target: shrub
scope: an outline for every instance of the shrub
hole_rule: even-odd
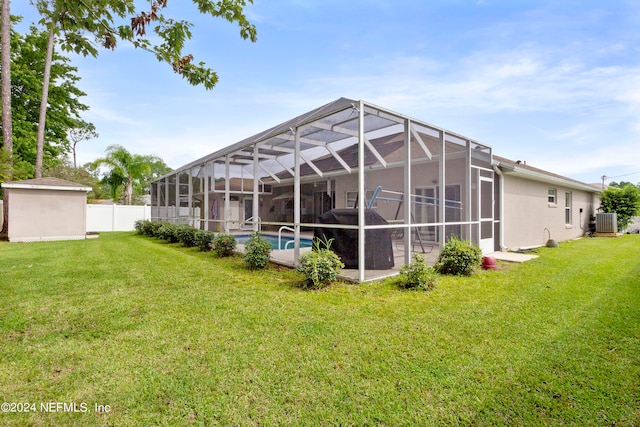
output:
[[[435,268],[440,273],[454,275],[471,275],[475,268],[479,266],[482,260],[482,253],[479,247],[475,246],[467,241],[462,241],[453,236],[445,245],[438,257]]]
[[[245,252],[244,259],[250,269],[254,270],[263,268],[268,264],[271,248],[270,243],[262,237],[261,237],[259,232],[253,232],[245,244]]]
[[[212,243],[216,235],[212,231],[204,230],[197,230],[195,234],[195,239],[196,245],[200,251],[206,252],[212,250]]]
[[[337,275],[344,265],[336,253],[330,249],[333,239],[322,241],[316,238],[313,243],[313,250],[304,254],[299,259],[300,263],[295,269],[304,274],[306,278],[301,287],[312,289],[319,289],[324,287],[335,281]]]
[[[134,222],[134,227],[137,234],[146,236],[151,237],[155,237],[158,229],[162,225],[161,223],[149,220],[139,220]]]
[[[407,289],[412,289],[429,290],[435,287],[437,280],[437,271],[424,262],[424,256],[417,254],[413,254],[413,260],[410,264],[406,264],[401,267],[400,274],[400,287]]]
[[[163,223],[155,221],[149,221],[147,222],[146,222],[143,228],[143,234],[149,237],[157,237],[158,235],[159,230],[161,227]]]
[[[219,257],[226,257],[231,256],[234,252],[236,248],[236,239],[231,235],[222,233],[215,236],[212,243],[212,247],[216,252]]]
[[[145,223],[149,221],[147,220],[136,220],[134,224],[134,228],[137,234],[142,235],[144,235],[144,231]]]
[[[156,236],[160,239],[164,240],[170,243],[175,243],[179,241],[178,232],[178,228],[175,224],[169,223],[162,223],[157,232]]]
[[[186,247],[191,247],[196,246],[195,235],[198,230],[193,227],[186,225],[181,225],[177,227],[177,233],[179,241]]]

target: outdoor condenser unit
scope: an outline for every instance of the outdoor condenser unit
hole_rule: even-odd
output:
[[[596,213],[596,232],[603,233],[617,233],[617,213]]]

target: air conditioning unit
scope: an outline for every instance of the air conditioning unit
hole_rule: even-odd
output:
[[[617,224],[617,213],[596,213],[596,232],[601,233],[618,233]]]

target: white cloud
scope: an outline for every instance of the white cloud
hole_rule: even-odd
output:
[[[151,56],[119,49],[96,60],[81,61],[82,87],[87,93],[91,109],[85,117],[96,124],[101,139],[81,144],[80,155],[90,160],[102,154],[108,144],[118,143],[135,152],[161,155],[169,165],[177,167],[342,96],[369,101],[475,138],[496,148],[496,153],[539,162],[537,166],[568,174],[616,166],[627,167],[634,157],[619,153],[640,152],[637,143],[640,132],[640,67],[633,13],[627,13],[629,22],[617,20],[615,28],[610,25],[618,9],[635,8],[631,3],[573,6],[556,3],[526,3],[504,7],[487,0],[466,3],[464,12],[468,25],[444,27],[433,16],[425,20],[425,28],[407,28],[382,9],[399,6],[382,1],[361,12],[375,27],[373,41],[351,28],[338,28],[328,18],[327,6],[305,0],[289,2],[250,5],[246,10],[251,20],[258,23],[260,41],[249,53],[259,55],[254,64],[228,46],[213,45],[210,54],[223,63],[220,69],[222,81],[212,93],[190,87]],[[239,63],[259,71],[251,74],[235,67]],[[289,43],[288,39],[294,33],[303,43]],[[421,11],[450,10],[431,5]],[[447,24],[456,21],[447,15]],[[343,10],[352,11],[352,3]]]

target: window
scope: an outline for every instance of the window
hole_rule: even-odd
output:
[[[358,192],[356,191],[347,191],[346,194],[346,208],[354,208],[356,204]]]
[[[416,214],[413,221],[417,223],[434,223],[438,222],[438,211],[437,206],[439,187],[429,187],[425,188],[415,188],[415,208]],[[420,227],[416,229],[416,237],[432,242],[437,242],[439,230],[437,226],[429,226],[425,227]]]
[[[565,195],[565,222],[568,226],[572,224],[572,193],[570,192],[566,192]]]
[[[551,204],[555,205],[556,203],[556,189],[554,188],[548,188],[548,203]]]

